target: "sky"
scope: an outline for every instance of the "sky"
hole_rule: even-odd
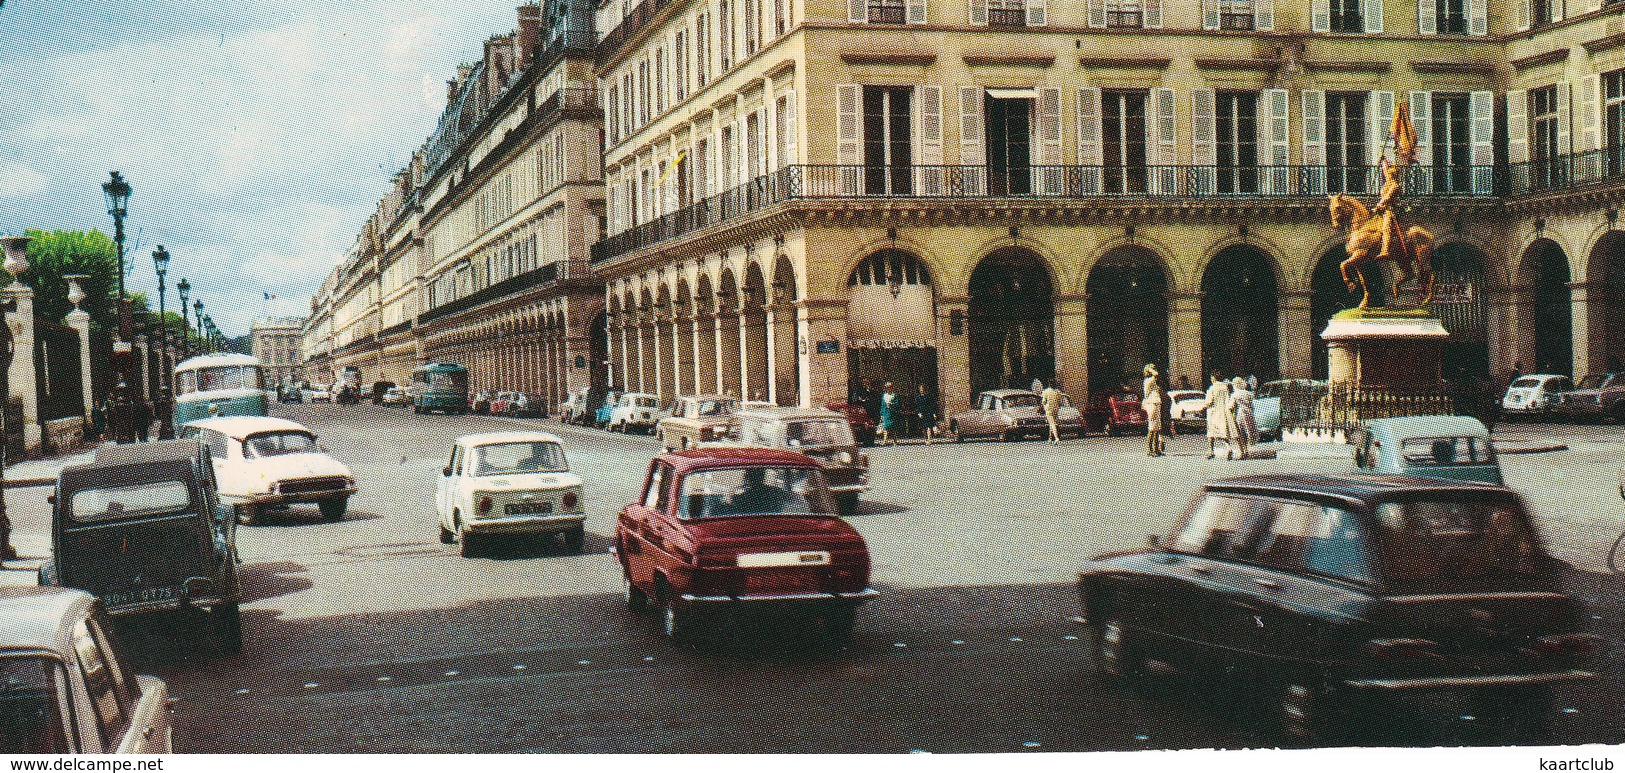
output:
[[[161,243],[170,253],[168,308],[177,307],[174,285],[183,277],[226,335],[243,335],[257,316],[308,315],[310,296],[350,245],[397,172],[433,129],[457,63],[479,59],[485,38],[514,29],[516,0],[0,0],[0,234],[41,230],[113,230],[100,187],[113,169],[122,172],[133,188],[126,219],[127,289],[157,295],[151,252]]]

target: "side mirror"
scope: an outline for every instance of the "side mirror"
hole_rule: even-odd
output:
[[[1154,549],[1160,549],[1162,546],[1162,541],[1159,535],[1155,534],[1147,535],[1147,546]]]
[[[46,496],[47,503],[54,506],[57,502],[57,497],[54,493]]]
[[[452,474],[452,467],[448,466],[442,469],[442,477],[450,477]]]

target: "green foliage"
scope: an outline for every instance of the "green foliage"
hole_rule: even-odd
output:
[[[93,324],[104,329],[116,329],[116,313],[113,299],[117,292],[118,274],[116,247],[111,238],[99,231],[51,231],[28,230],[25,234],[33,238],[27,249],[30,267],[19,279],[35,291],[35,315],[57,323],[74,309],[67,297],[69,285],[63,276],[81,274],[90,277],[80,283],[87,297],[81,307],[91,316]]]

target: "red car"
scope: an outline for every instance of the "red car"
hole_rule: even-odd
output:
[[[763,448],[716,447],[661,454],[650,463],[640,500],[622,509],[617,524],[616,551],[622,567],[628,606],[636,613],[653,604],[661,610],[665,634],[677,642],[693,641],[715,615],[769,612],[819,620],[829,641],[839,647],[850,637],[856,606],[879,595],[869,585],[870,557],[862,536],[837,515],[837,507],[818,461],[799,453]]]
[[[836,402],[824,405],[826,409],[836,411],[843,414],[846,418],[853,434],[860,444],[867,446],[873,444],[877,427],[876,421],[863,406],[848,402]]]
[[[1090,432],[1104,432],[1110,436],[1146,432],[1147,418],[1140,405],[1140,397],[1129,390],[1096,393],[1089,409],[1085,413],[1086,424]]]

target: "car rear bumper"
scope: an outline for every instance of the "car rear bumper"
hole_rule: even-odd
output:
[[[211,610],[217,606],[236,601],[231,598],[207,597],[198,599],[176,598],[127,604],[105,609],[107,614],[114,617],[198,608]]]
[[[1593,681],[1600,677],[1594,672],[1577,669],[1563,671],[1522,674],[1508,674],[1473,676],[1444,676],[1413,678],[1380,679],[1356,679],[1344,681],[1344,685],[1351,688],[1384,692],[1421,692],[1506,687],[1540,686]]]
[[[880,593],[871,587],[852,593],[806,593],[758,594],[731,596],[704,596],[684,594],[679,597],[687,604],[725,604],[738,603],[753,604],[762,603],[785,604],[816,604],[839,603],[860,604],[878,597]]]
[[[836,494],[857,493],[862,493],[868,491],[868,486],[863,483],[854,483],[856,484],[831,485],[828,487],[831,492]]]
[[[572,530],[583,525],[586,518],[585,514],[562,514],[558,515],[510,516],[485,519],[466,520],[463,524],[463,533],[490,534],[546,533]]]

